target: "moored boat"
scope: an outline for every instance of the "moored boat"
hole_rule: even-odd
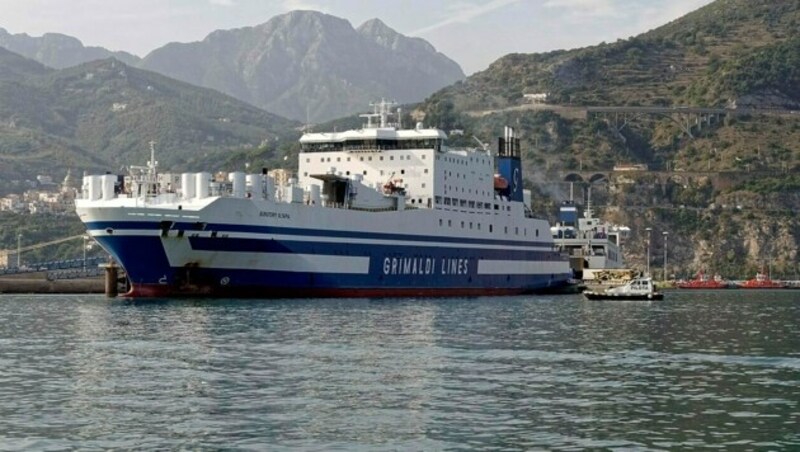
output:
[[[789,287],[781,281],[773,280],[765,273],[758,271],[755,278],[745,281],[737,286],[742,289],[781,289]]]
[[[696,275],[695,279],[687,281],[682,281],[677,283],[676,286],[681,289],[726,289],[730,287],[730,284],[722,278],[719,274],[715,274],[713,278],[710,278],[701,271]]]
[[[568,260],[557,251],[546,220],[534,217],[524,197],[519,141],[509,127],[498,141],[497,150],[449,148],[445,132],[418,124],[414,129],[403,129],[399,122],[391,123],[390,103],[380,102],[362,129],[327,133],[307,133],[302,136],[297,175],[284,170],[262,170],[261,174],[203,172],[178,174],[158,173],[154,154],[146,167],[133,167],[130,176],[104,175],[84,177],[83,192],[75,207],[90,234],[125,269],[131,289],[126,296],[297,297],[458,296],[505,295],[551,291],[567,285],[571,274]],[[495,184],[497,173],[507,184]]]
[[[585,297],[591,300],[659,300],[663,299],[663,293],[657,291],[651,278],[647,277],[641,277],[633,279],[624,285],[607,289],[603,291],[583,291]]]

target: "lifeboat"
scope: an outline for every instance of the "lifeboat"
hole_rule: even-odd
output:
[[[494,186],[495,190],[504,190],[508,188],[508,180],[503,177],[499,174],[495,174],[494,177]]]

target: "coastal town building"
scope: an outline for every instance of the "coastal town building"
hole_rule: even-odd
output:
[[[74,185],[70,170],[61,185],[53,183],[51,176],[43,175],[37,176],[36,187],[25,191],[21,194],[13,193],[0,198],[0,211],[19,213],[42,214],[46,213],[53,214],[70,214],[74,212],[75,199],[77,191]],[[0,255],[0,260],[4,259]]]

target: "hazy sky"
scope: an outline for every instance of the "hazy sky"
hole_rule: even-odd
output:
[[[10,32],[39,36],[46,32],[58,32],[77,37],[86,45],[102,46],[112,50],[125,50],[141,56],[169,42],[187,42],[201,40],[213,30],[236,28],[264,23],[274,16],[294,9],[314,9],[347,19],[356,27],[367,20],[376,17],[403,34],[421,37],[429,41],[440,51],[457,61],[467,74],[484,69],[492,62],[503,55],[514,52],[532,53],[585,46],[632,36],[666,23],[711,2],[711,0],[367,0],[0,0],[0,26]]]

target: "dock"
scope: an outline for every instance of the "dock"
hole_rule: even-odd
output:
[[[85,294],[96,293],[101,294],[105,293],[105,276],[95,276],[83,278],[67,279],[60,279],[52,280],[47,278],[47,272],[35,272],[22,274],[0,276],[0,294],[74,294],[78,293]]]

